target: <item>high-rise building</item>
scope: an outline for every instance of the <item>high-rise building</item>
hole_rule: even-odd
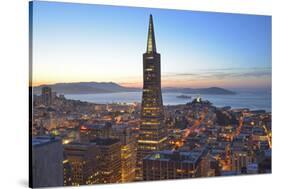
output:
[[[70,173],[66,172],[64,174],[65,176],[70,175],[70,178],[64,178],[65,182],[66,183],[70,183],[70,185],[75,186],[99,183],[99,172],[98,161],[100,152],[99,152],[97,147],[93,144],[89,143],[71,142],[71,143],[64,145],[65,162],[63,163],[69,163],[70,167],[70,169],[66,167],[65,166],[65,171],[70,171]]]
[[[63,186],[63,180],[64,182],[63,173],[63,149],[61,139],[49,136],[40,136],[32,138],[32,178],[31,187],[46,187]]]
[[[99,166],[99,170],[101,174],[99,183],[117,183],[121,182],[121,146],[120,141],[119,139],[105,138],[96,138],[98,139],[91,140],[90,143],[96,145],[99,150],[100,156],[100,161],[98,162]]]
[[[52,95],[53,97],[52,93],[52,89],[50,87],[46,86],[45,86],[43,87],[42,88],[42,95],[41,93],[42,99],[42,103],[47,106],[51,105],[52,101]]]
[[[199,150],[191,151],[185,152],[187,151],[178,151],[166,150],[153,153],[145,157],[143,161],[143,180],[147,181],[152,180],[161,180],[172,179],[191,178],[200,176],[200,164],[201,158],[204,152],[204,148]]]
[[[156,151],[163,150],[166,144],[167,135],[167,131],[163,122],[164,118],[164,114],[162,98],[161,87],[161,79],[160,58],[160,54],[156,52],[156,47],[154,31],[153,20],[152,15],[150,15],[148,35],[147,44],[147,49],[143,56],[143,91],[142,95],[141,116],[141,123],[139,133],[138,143],[137,158],[137,171],[136,180],[142,180],[142,161],[144,157],[152,152]]]
[[[122,182],[131,182],[135,180],[136,159],[136,138],[134,133],[130,127],[125,125],[116,125],[118,126],[113,126],[113,128],[112,137],[117,138],[120,140],[121,144],[121,178]]]

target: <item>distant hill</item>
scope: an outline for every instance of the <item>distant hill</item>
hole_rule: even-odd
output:
[[[74,83],[58,83],[50,85],[49,85],[52,89],[54,91],[61,94],[89,94],[106,93],[127,92],[134,92],[141,91],[141,88],[125,87],[120,85],[112,82],[76,82]],[[221,88],[217,87],[211,87],[209,88],[196,88],[198,89],[192,88],[164,88],[163,87],[162,92],[176,92],[180,93],[197,94],[214,94],[227,95],[236,94],[235,92]],[[41,90],[43,86],[48,86],[46,85],[39,85],[41,86],[33,87],[34,94],[41,94]]]
[[[221,95],[232,95],[236,94],[236,92],[221,88],[217,87],[210,87],[208,88],[163,88],[162,91],[165,92],[176,92],[190,94],[204,94]]]
[[[58,93],[63,94],[87,94],[106,93],[125,92],[130,92],[139,91],[142,89],[136,88],[124,87],[112,82],[78,82],[76,83],[58,83],[50,85],[41,85],[33,88],[34,93],[36,94],[40,94],[43,86],[48,86],[52,88],[52,90]]]

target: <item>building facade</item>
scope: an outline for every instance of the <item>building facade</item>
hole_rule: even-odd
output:
[[[65,158],[64,163],[68,163],[70,165],[70,169],[66,167],[64,167],[66,171],[70,171],[70,173],[65,171],[64,176],[70,175],[70,178],[64,178],[65,182],[66,183],[70,183],[70,185],[75,186],[92,184],[99,183],[99,169],[98,165],[99,155],[100,154],[97,148],[94,144],[86,143],[75,142],[71,142],[71,143],[64,145],[64,153],[66,157]]]
[[[174,179],[189,178],[198,177],[200,173],[200,166],[201,158],[203,154],[203,150],[186,152],[184,151],[177,151],[165,150],[163,151],[155,152],[145,157],[143,161],[143,180],[147,181],[154,180],[161,180]]]
[[[32,171],[32,187],[46,187],[63,186],[63,148],[60,139],[48,136],[40,136],[32,138]]]
[[[120,140],[121,144],[121,179],[123,183],[126,182],[131,182],[135,180],[136,160],[136,138],[130,127],[125,125],[118,125],[113,127],[112,137],[117,138]]]
[[[250,156],[248,151],[244,150],[239,150],[235,149],[237,150],[232,150],[231,159],[231,167],[232,171],[234,171],[239,174],[245,170],[246,170],[247,166],[253,162],[252,159],[252,157]]]
[[[138,143],[137,158],[137,171],[136,180],[142,180],[142,173],[143,167],[142,162],[143,158],[154,151],[158,151],[164,149],[166,142],[167,136],[167,132],[165,126],[163,122],[164,118],[164,114],[162,98],[161,85],[161,75],[160,58],[160,54],[156,52],[156,47],[154,31],[153,20],[152,15],[150,15],[148,35],[147,44],[147,49],[143,56],[143,91],[142,95],[141,116],[141,123],[139,133]]]
[[[98,139],[91,140],[90,143],[96,145],[99,150],[100,157],[100,161],[98,162],[99,166],[99,170],[101,175],[99,183],[120,183],[121,181],[121,144],[119,139],[103,138],[96,138]]]

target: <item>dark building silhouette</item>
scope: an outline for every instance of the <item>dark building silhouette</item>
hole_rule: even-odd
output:
[[[42,103],[47,106],[51,105],[52,101],[52,89],[50,87],[46,86],[44,87],[42,87]]]
[[[137,171],[136,180],[142,180],[143,170],[143,166],[142,164],[143,158],[152,152],[162,150],[165,146],[166,141],[167,137],[167,132],[163,123],[164,116],[163,107],[161,88],[161,79],[160,58],[160,54],[156,52],[156,47],[152,15],[150,15],[148,35],[147,44],[147,49],[143,56],[143,92],[142,97],[141,118],[141,122],[139,136],[138,140],[137,163]]]
[[[63,148],[61,143],[61,139],[49,136],[38,136],[36,137],[32,137],[32,174],[32,180],[31,187],[33,188],[44,187],[48,187],[63,186],[64,179],[63,176]]]

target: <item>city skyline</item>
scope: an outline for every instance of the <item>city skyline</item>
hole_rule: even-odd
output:
[[[173,12],[154,9],[142,9],[118,7],[108,7],[100,13],[93,6],[76,4],[57,4],[53,9],[47,4],[34,10],[33,1],[30,6],[32,12],[31,33],[35,39],[30,40],[33,70],[36,77],[31,79],[43,78],[40,74],[46,74],[47,79],[56,81],[71,79],[76,82],[87,78],[104,82],[104,79],[128,86],[138,86],[138,82],[142,82],[142,90],[120,87],[113,83],[91,83],[48,85],[33,88],[29,86],[29,147],[29,187],[76,186],[98,184],[106,184],[193,178],[259,174],[270,174],[272,170],[272,136],[271,97],[270,90],[262,92],[252,91],[237,93],[232,91],[218,88],[198,89],[178,89],[165,87],[216,85],[215,86],[243,86],[248,88],[271,87],[271,68],[266,67],[267,58],[271,58],[262,44],[269,41],[260,36],[268,34],[260,29],[260,21],[254,24],[252,18],[246,22],[244,17],[236,21],[237,16],[216,14],[187,12],[176,11],[177,17]],[[37,25],[47,23],[41,18],[50,19],[50,17],[38,16],[38,10],[44,16],[44,8],[54,18],[49,27],[43,28]],[[245,24],[246,30],[233,30],[229,21],[237,24],[234,28]],[[183,34],[180,25],[186,20],[191,21]],[[71,13],[74,17],[63,18],[56,14],[57,10],[65,16]],[[115,9],[123,12],[113,18]],[[39,40],[40,33],[46,34],[41,40],[48,40],[43,42]],[[143,43],[146,48],[142,52],[138,52]],[[137,37],[139,31],[146,38]],[[142,18],[146,18],[146,24],[141,24]],[[249,31],[258,33],[251,36]],[[143,61],[137,62],[139,55]],[[145,30],[137,28],[141,25]],[[37,52],[42,52],[42,58]],[[134,79],[143,76],[140,80]]]
[[[86,81],[107,82],[115,82],[124,86],[137,87],[142,87],[142,63],[140,54],[146,49],[145,39],[142,34],[147,26],[146,21],[150,13],[154,15],[157,40],[159,41],[158,48],[163,54],[162,87],[208,87],[215,86],[227,88],[271,88],[271,17],[264,16],[186,11],[178,10],[146,9],[142,8],[92,5],[70,3],[36,2],[33,6],[33,81],[32,85],[49,84],[64,82],[82,82]],[[104,14],[104,9],[110,10]],[[109,51],[112,56],[107,56]]]

